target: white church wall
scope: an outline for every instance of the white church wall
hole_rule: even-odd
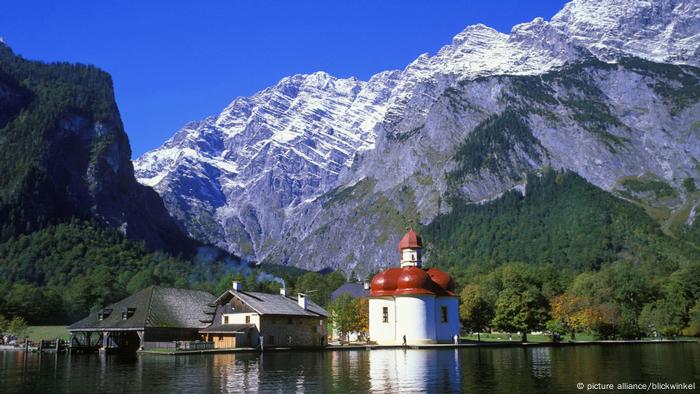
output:
[[[431,295],[396,296],[396,340],[397,344],[402,344],[404,334],[407,340],[407,344],[418,344],[431,343],[435,341],[435,296]]]
[[[395,335],[396,309],[395,303],[393,297],[387,297],[383,298],[370,298],[369,303],[369,332],[370,340],[382,345],[394,345],[396,339]],[[387,322],[384,322],[384,308],[387,308]]]
[[[435,305],[434,318],[436,331],[436,339],[440,342],[453,342],[454,335],[459,335],[459,322],[458,297],[437,297],[435,301]],[[447,322],[442,322],[442,307],[447,307]]]

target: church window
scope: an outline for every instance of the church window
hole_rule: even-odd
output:
[[[224,324],[229,324],[229,316],[224,316]]]
[[[441,306],[441,322],[443,323],[447,323],[448,321],[448,311],[447,306]]]
[[[383,307],[382,312],[383,317],[383,321],[384,323],[388,323],[389,321],[388,311],[388,307]]]

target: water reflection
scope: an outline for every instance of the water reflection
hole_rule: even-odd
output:
[[[138,356],[64,355],[11,352],[0,352],[0,392],[5,393],[145,392],[149,394],[179,392],[188,393],[289,392],[293,393],[440,392],[573,392],[576,382],[631,382],[700,381],[700,344],[660,345],[597,346],[550,348],[476,348],[433,350],[394,350],[315,352],[282,352],[179,356],[142,355]]]
[[[532,374],[534,378],[540,379],[547,378],[551,377],[551,355],[550,357],[551,348],[547,347],[536,347],[531,349],[530,354],[530,362]]]
[[[389,349],[371,351],[369,356],[371,391],[380,392],[460,392],[461,382],[459,355],[459,350],[398,350]]]

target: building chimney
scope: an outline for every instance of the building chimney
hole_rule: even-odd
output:
[[[306,295],[302,293],[298,293],[298,305],[301,307],[306,310],[307,308],[307,302]]]
[[[363,284],[363,286],[364,290],[368,290],[370,289],[370,285],[369,281],[365,280]]]
[[[233,281],[232,286],[232,290],[237,292],[242,290],[242,286],[241,282],[235,281]]]
[[[281,287],[280,290],[280,294],[285,297],[287,296],[287,292],[285,287]]]

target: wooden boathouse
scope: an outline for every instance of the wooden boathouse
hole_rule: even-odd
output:
[[[190,341],[200,339],[199,330],[211,324],[215,309],[208,306],[216,299],[212,294],[203,291],[151,286],[117,302],[95,311],[85,318],[69,326],[71,348],[77,350],[115,350],[132,351],[143,349],[170,347],[177,341]]]

